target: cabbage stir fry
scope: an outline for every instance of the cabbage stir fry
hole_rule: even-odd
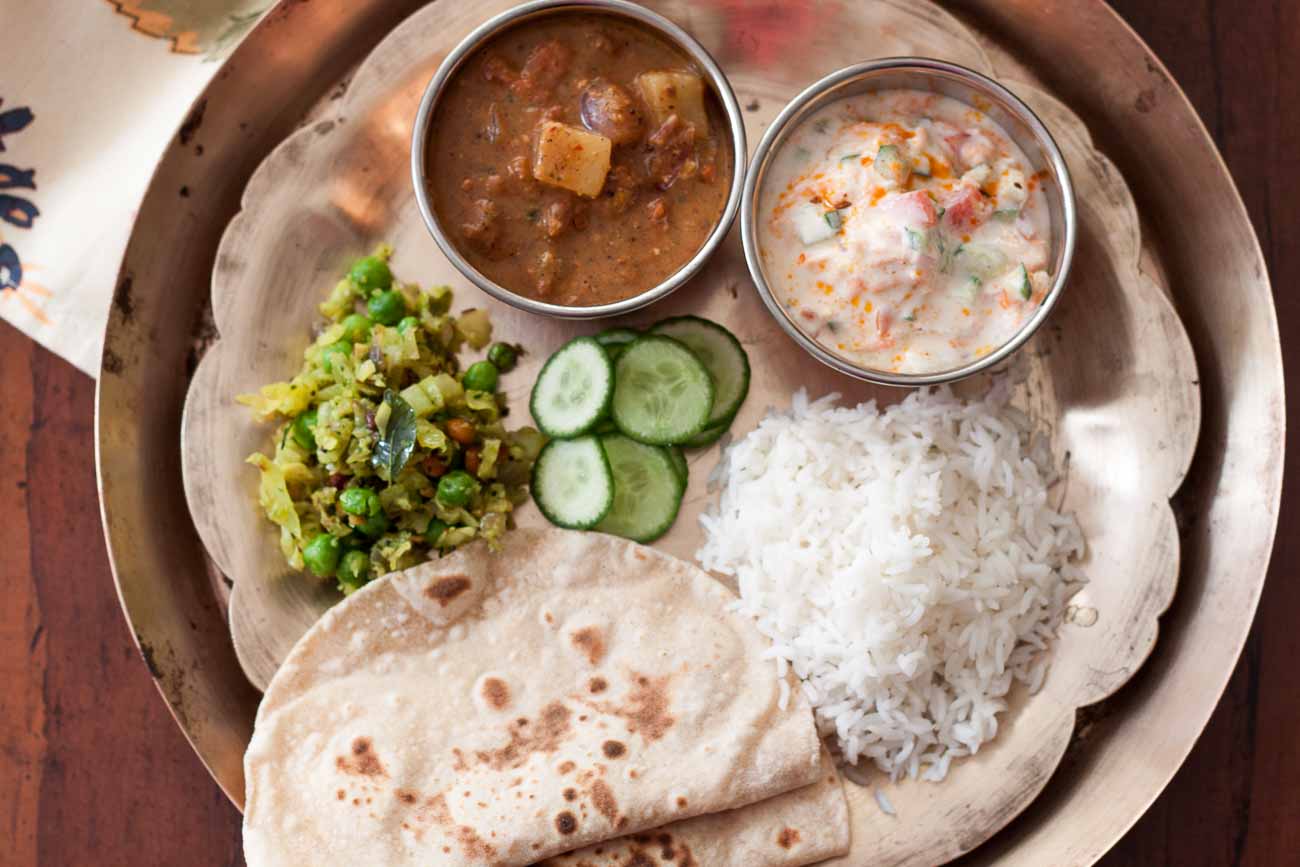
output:
[[[268,518],[280,528],[280,546],[290,566],[336,580],[342,593],[351,593],[378,575],[402,569],[480,537],[495,549],[508,527],[511,511],[525,500],[531,466],[545,439],[533,428],[507,431],[501,421],[506,411],[497,390],[500,375],[513,368],[519,348],[502,342],[490,346],[492,324],[482,309],[449,315],[452,294],[448,286],[425,289],[395,281],[387,263],[392,249],[384,247],[357,261],[320,307],[328,322],[304,354],[303,367],[292,380],[269,385],[236,399],[252,408],[260,421],[277,421],[273,455],[253,454],[247,460],[261,471],[259,501]],[[464,348],[488,353],[462,371],[456,354]]]

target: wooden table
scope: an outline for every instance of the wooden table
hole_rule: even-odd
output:
[[[0,864],[240,865],[239,815],[208,777],[169,715],[133,645],[118,607],[101,533],[93,470],[93,381],[0,323],[0,497],[15,507],[0,525],[0,854]],[[1225,695],[1192,755],[1162,797],[1102,863],[1108,865],[1300,864],[1300,690],[1295,689],[1293,667],[1300,654],[1300,539],[1286,529],[1295,518],[1294,499],[1283,504],[1280,535],[1256,624]],[[1239,184],[1269,260],[1284,339],[1300,329],[1300,172],[1300,4],[1257,0],[1221,3],[1180,0],[1115,0],[1115,5],[1167,63],[1206,121]],[[1300,340],[1284,343],[1288,374],[1300,375]],[[1287,480],[1295,474],[1299,433],[1291,443]]]

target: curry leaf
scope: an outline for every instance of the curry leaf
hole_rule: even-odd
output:
[[[403,469],[410,458],[416,442],[416,414],[407,401],[394,391],[386,390],[383,401],[390,407],[390,414],[383,433],[372,452],[371,463],[381,478],[391,483]]]

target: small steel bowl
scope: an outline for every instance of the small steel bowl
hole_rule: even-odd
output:
[[[723,241],[739,210],[745,174],[747,149],[743,119],[737,99],[724,73],[708,52],[690,34],[666,18],[627,0],[532,0],[497,15],[475,29],[444,59],[424,92],[417,113],[411,148],[411,171],[418,205],[426,226],[444,254],[469,281],[498,300],[529,312],[570,319],[594,319],[627,313],[666,297],[695,275]],[[541,16],[574,12],[605,14],[630,19],[658,33],[680,49],[698,65],[725,113],[733,155],[733,169],[729,194],[719,220],[697,253],[664,281],[635,296],[612,303],[585,307],[560,305],[531,299],[502,286],[473,267],[460,253],[441,224],[428,193],[426,181],[426,146],[439,98],[458,69],[484,43],[504,30]]]
[[[836,71],[805,89],[782,110],[764,135],[752,159],[743,194],[741,224],[743,248],[751,276],[767,308],[784,330],[809,353],[829,367],[851,376],[876,383],[897,386],[922,386],[956,381],[993,367],[1019,349],[1050,314],[1068,277],[1076,240],[1076,212],[1073,188],[1065,161],[1047,128],[1022,101],[997,82],[962,66],[928,58],[900,57],[865,62]],[[1043,302],[1021,329],[994,352],[960,367],[931,373],[903,374],[863,367],[814,340],[775,298],[765,276],[758,249],[757,216],[764,174],[790,132],[812,113],[834,101],[864,92],[889,89],[912,89],[940,93],[971,105],[988,103],[985,113],[998,123],[1025,153],[1035,171],[1046,171],[1048,182],[1043,184],[1050,211],[1053,285]]]

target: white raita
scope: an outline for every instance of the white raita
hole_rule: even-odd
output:
[[[999,397],[965,403],[943,388],[914,392],[901,403],[879,411],[873,401],[854,408],[837,407],[834,393],[810,403],[803,390],[795,395],[790,412],[769,414],[754,431],[728,448],[720,466],[721,496],[718,507],[700,518],[707,538],[697,556],[705,568],[736,577],[741,598],[738,604],[770,639],[779,675],[791,666],[812,704],[823,734],[833,737],[843,760],[853,765],[866,756],[890,776],[943,780],[953,759],[973,754],[995,734],[1013,680],[1036,692],[1045,676],[1048,646],[1062,620],[1067,601],[1084,581],[1075,564],[1085,547],[1076,521],[1050,505],[1051,459],[1042,437],[1031,438],[1028,419]]]

